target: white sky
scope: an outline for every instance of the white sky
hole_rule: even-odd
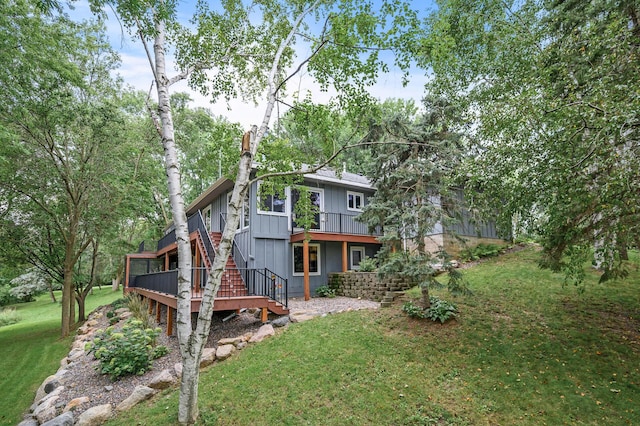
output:
[[[107,24],[107,32],[112,46],[121,55],[121,66],[118,73],[126,83],[136,89],[148,92],[151,86],[152,78],[148,61],[141,43],[133,40],[125,33],[111,12]],[[256,107],[252,104],[245,103],[240,100],[234,100],[227,104],[223,99],[213,104],[206,98],[188,87],[185,80],[171,87],[172,93],[181,92],[188,92],[194,101],[192,105],[208,108],[215,114],[227,117],[230,121],[239,123],[247,130],[252,124],[259,124],[262,120],[264,106]],[[380,74],[377,84],[370,89],[370,94],[379,99],[395,98],[414,99],[419,104],[424,92],[424,85],[427,79],[423,70],[414,69],[411,75],[409,84],[404,88],[401,83],[402,71],[392,68],[389,74]],[[302,89],[300,96],[304,97],[306,91],[311,91],[314,103],[327,103],[330,99],[330,94],[321,92],[314,84],[311,78],[303,76],[296,79],[295,85],[299,84]],[[75,10],[68,12],[73,19],[87,19],[91,17],[87,1],[74,2]],[[416,7],[426,9],[432,2],[428,0],[413,0]],[[195,2],[183,1],[182,6],[191,13]],[[279,111],[282,115],[288,108],[280,103]],[[290,98],[282,99],[290,104],[296,99]],[[185,13],[183,18],[186,23],[189,18]],[[169,69],[173,69],[173,65],[169,61]],[[276,118],[276,111],[271,121]]]

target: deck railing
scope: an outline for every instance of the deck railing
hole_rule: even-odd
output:
[[[188,218],[188,233],[190,234],[196,230],[200,231],[203,236],[208,235],[205,224],[200,211],[193,215]],[[157,246],[157,250],[161,250],[166,247],[176,242],[176,238],[175,229],[173,229],[162,237],[158,242]],[[209,254],[212,256],[214,256],[213,246],[211,244],[211,250]],[[209,247],[206,248],[209,250]]]
[[[285,306],[288,304],[288,280],[266,268],[260,269],[249,269],[245,268],[234,270],[235,269],[224,270],[221,285],[215,298],[226,298],[246,296],[265,296]],[[178,292],[178,270],[166,271],[140,275],[133,279],[129,287],[141,288],[176,296]],[[192,268],[192,296],[201,297],[204,290],[208,284],[208,273],[207,268]]]
[[[339,213],[320,212],[319,215],[320,224],[316,224],[311,230],[313,232],[322,232],[342,234],[361,235],[371,235],[378,236],[383,235],[379,226],[371,232],[367,224],[356,221],[355,219],[358,215]],[[302,232],[301,228],[295,226],[295,217],[292,220],[292,233]]]

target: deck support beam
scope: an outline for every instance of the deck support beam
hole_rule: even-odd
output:
[[[348,270],[348,258],[347,241],[343,241],[342,244],[342,272],[347,272]]]
[[[156,315],[155,314],[156,321],[159,325],[161,321],[161,314],[162,306],[159,301],[155,301]]]
[[[166,332],[167,336],[171,336],[172,335],[173,325],[173,308],[167,306],[167,328]]]
[[[153,305],[154,301],[148,298],[145,298],[148,304],[148,315],[151,315],[153,311]]]
[[[310,280],[309,275],[310,277],[309,253],[309,243],[306,238],[303,242],[303,269],[304,277],[303,281],[304,289],[304,300],[307,301],[310,299]]]
[[[261,321],[262,323],[266,323],[268,320],[268,308],[264,307],[262,308],[261,309]]]

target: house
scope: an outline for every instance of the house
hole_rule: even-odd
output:
[[[307,300],[319,286],[327,285],[329,273],[357,270],[362,259],[375,256],[381,245],[377,238],[382,235],[380,229],[370,231],[367,225],[355,220],[375,191],[368,179],[360,175],[344,172],[339,175],[334,170],[323,169],[304,175],[302,184],[317,210],[311,229],[306,234],[296,221],[295,206],[301,191],[289,187],[274,195],[260,194],[260,180],[250,186],[240,212],[240,223],[233,242],[232,250],[214,305],[214,310],[236,310],[244,308],[258,308],[262,310],[262,319],[266,322],[268,311],[286,315],[288,298],[304,296]],[[207,285],[207,271],[210,267],[224,228],[228,202],[233,188],[232,180],[222,178],[215,182],[186,208],[193,257],[192,286],[192,313],[199,310],[203,288]],[[159,240],[155,251],[141,251],[126,256],[125,269],[125,292],[134,291],[151,300],[155,305],[157,319],[160,320],[160,306],[166,306],[169,314],[177,306],[177,248],[174,229],[169,228],[164,237]],[[498,238],[495,227],[490,224],[478,228],[464,218],[455,231],[467,238],[481,240]],[[439,246],[450,246],[454,243],[440,223],[428,239],[434,250]],[[171,315],[167,315],[167,322],[173,321]]]
[[[287,300],[291,297],[310,297],[319,286],[326,285],[329,273],[358,269],[360,261],[366,256],[373,257],[380,248],[380,229],[371,233],[366,225],[354,220],[375,190],[364,176],[346,172],[338,175],[333,170],[324,169],[304,175],[303,184],[312,203],[318,207],[318,212],[306,239],[304,229],[297,224],[294,208],[300,194],[296,189],[287,188],[280,194],[259,196],[260,181],[250,186],[240,213],[240,224],[235,236],[232,251],[213,310],[235,310],[243,308],[261,308],[264,321],[268,311],[280,314],[287,313]],[[233,188],[233,181],[223,178],[214,183],[186,208],[193,258],[193,283],[192,312],[198,311],[209,268],[225,225],[228,200]],[[176,308],[177,280],[177,248],[174,229],[169,228],[164,237],[159,240],[155,251],[143,251],[125,256],[125,292],[134,291],[152,300],[156,308],[156,315],[160,320],[160,305],[167,307],[169,313]]]

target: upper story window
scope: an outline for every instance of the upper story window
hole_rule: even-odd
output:
[[[272,194],[260,194],[260,182],[258,185],[258,208],[257,210],[258,214],[268,214],[285,216],[288,214],[287,209],[287,199],[286,188],[280,191],[276,191]]]
[[[364,194],[359,192],[347,191],[347,210],[352,211],[362,211],[364,204]]]
[[[250,223],[249,197],[248,190],[246,195],[243,201],[240,209],[238,213],[240,217],[239,220],[238,230],[248,228]],[[232,194],[230,191],[227,195],[227,204],[230,204]]]

